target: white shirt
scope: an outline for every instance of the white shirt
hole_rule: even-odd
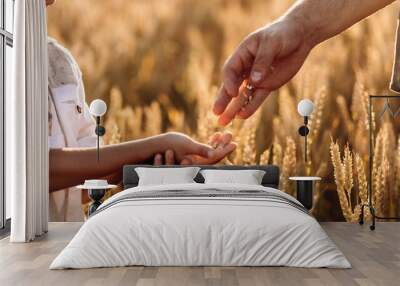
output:
[[[95,147],[97,138],[95,134],[96,123],[90,114],[88,106],[85,101],[85,95],[81,72],[78,65],[68,50],[63,47],[54,40],[49,38],[48,42],[49,92],[49,148],[54,149],[66,147]],[[56,192],[50,193],[49,199],[50,215],[50,221],[83,221],[83,214],[81,210],[81,192],[76,191],[70,192]]]
[[[52,149],[66,147],[95,147],[97,138],[95,134],[95,122],[89,111],[88,105],[85,101],[85,95],[81,72],[78,65],[70,53],[63,47],[54,40],[49,38],[48,44],[49,64],[49,147]]]

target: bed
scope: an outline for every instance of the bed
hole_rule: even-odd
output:
[[[138,186],[139,178],[135,168],[144,166],[132,165],[124,167],[123,174],[124,191],[117,194],[105,201],[94,214],[85,223],[72,240],[50,265],[50,269],[113,267],[138,265],[151,266],[272,266],[350,268],[350,264],[343,254],[330,239],[318,223],[296,199],[278,190],[279,180],[279,169],[275,166],[198,166],[203,170],[207,169],[240,170],[261,170],[265,171],[260,185],[205,183],[202,175],[198,173],[193,183],[143,186]]]

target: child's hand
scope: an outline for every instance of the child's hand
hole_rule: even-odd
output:
[[[167,149],[165,153],[165,164],[173,164],[175,163],[185,165],[204,165],[217,163],[223,159],[236,149],[236,144],[232,142],[232,133],[215,133],[210,139],[209,145],[200,143],[186,135],[179,133],[167,133],[165,142]],[[162,154],[156,154],[154,162],[159,165],[162,164]]]
[[[236,143],[232,142],[232,134],[228,132],[222,133],[218,132],[213,135],[210,139],[209,145],[210,144],[214,150],[211,154],[207,157],[200,156],[195,154],[186,156],[181,162],[182,165],[212,165],[217,163],[222,160],[235,150],[236,146]]]
[[[166,165],[175,165],[176,163],[174,151],[170,149],[168,149],[164,154],[158,153],[154,156],[154,160],[153,165],[157,166]]]

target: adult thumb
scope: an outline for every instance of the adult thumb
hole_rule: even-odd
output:
[[[270,69],[275,57],[276,50],[273,45],[269,45],[264,38],[260,44],[255,58],[253,64],[252,69],[250,75],[250,83],[256,86],[258,84],[262,82],[265,78],[267,74]]]

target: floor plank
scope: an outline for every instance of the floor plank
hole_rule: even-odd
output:
[[[333,222],[321,224],[330,237],[344,253],[352,264],[353,269],[314,269],[279,267],[129,267],[75,270],[65,270],[49,271],[48,267],[57,254],[62,250],[80,228],[83,223],[50,223],[49,233],[29,244],[10,244],[8,238],[0,239],[0,286],[34,285],[125,285],[148,286],[178,286],[182,285],[205,286],[215,286],[219,285],[236,286],[295,285],[315,286],[324,285],[367,285],[383,286],[399,285],[398,278],[400,271],[400,223],[378,223],[376,231],[372,232],[365,226],[354,224]]]

